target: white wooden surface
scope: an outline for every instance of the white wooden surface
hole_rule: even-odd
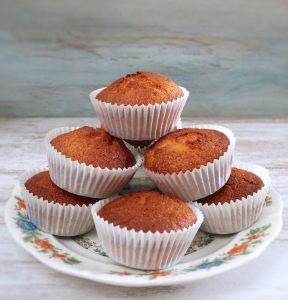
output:
[[[284,201],[284,225],[281,234],[261,256],[249,264],[219,276],[184,286],[161,287],[155,288],[123,288],[103,285],[81,279],[66,276],[49,269],[37,261],[16,244],[9,235],[4,223],[4,206],[19,176],[25,169],[38,166],[44,163],[46,159],[43,138],[46,132],[54,127],[97,123],[95,119],[38,119],[0,119],[0,238],[0,299],[43,299],[72,299],[165,299],[220,299],[251,299],[256,300],[274,299],[281,300],[288,299],[288,119],[276,120],[228,120],[196,119],[195,122],[216,123],[228,126],[235,132],[237,139],[237,145],[236,158],[246,161],[264,165],[270,170],[274,187],[280,192]]]

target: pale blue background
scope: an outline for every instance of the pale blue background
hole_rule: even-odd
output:
[[[94,112],[87,95],[94,89],[105,85],[124,74],[140,70],[151,70],[166,74],[190,90],[191,95],[184,111],[184,116],[257,117],[284,117],[288,115],[288,2],[277,0],[213,0],[207,1],[187,0],[175,1],[101,0],[0,0],[0,116],[93,116]]]

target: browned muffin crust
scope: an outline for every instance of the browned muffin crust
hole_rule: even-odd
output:
[[[115,226],[119,225],[121,228],[125,227],[129,230],[133,229],[137,231],[143,230],[145,232],[163,232],[187,228],[196,222],[196,217],[192,209],[178,198],[174,196],[160,194],[159,192],[153,191],[141,191],[127,194],[118,198],[102,207],[98,214],[102,218]]]
[[[78,204],[80,206],[94,204],[97,200],[87,197],[75,195],[63,190],[54,184],[51,179],[48,171],[44,171],[39,173],[38,173],[33,176],[25,182],[25,186],[27,190],[35,196],[41,197],[49,202],[55,201],[53,203],[58,203],[62,205],[66,204],[66,205],[70,204],[74,206]]]
[[[219,190],[216,193],[197,201],[203,204],[207,204],[210,205],[214,203],[216,206],[219,202],[223,204],[232,200],[242,199],[242,197],[246,197],[261,189],[264,185],[264,184],[260,177],[253,173],[245,170],[236,168],[232,168],[231,174],[226,184]]]
[[[136,163],[133,154],[126,147],[123,141],[112,136],[102,128],[94,128],[85,126],[70,132],[58,136],[51,141],[51,145],[58,151],[67,157],[71,158],[72,160],[76,160],[87,165],[91,165],[97,167],[112,169],[113,168],[127,168],[132,166]]]
[[[101,101],[114,104],[135,105],[144,105],[168,102],[183,96],[183,91],[176,83],[167,77],[157,73],[151,72],[138,72],[134,74],[129,74],[115,81],[99,93],[96,98]]]
[[[226,152],[230,143],[229,138],[223,133],[219,131],[210,129],[184,128],[186,129],[179,129],[159,139],[145,154],[144,167],[152,171],[159,173],[167,174],[189,171],[207,164],[215,159],[217,159]]]

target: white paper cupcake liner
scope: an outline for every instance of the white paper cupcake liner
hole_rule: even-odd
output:
[[[249,227],[257,221],[261,214],[265,199],[268,193],[270,182],[268,171],[264,168],[256,165],[238,162],[232,165],[237,168],[243,169],[254,173],[262,179],[264,186],[259,190],[246,198],[239,199],[222,204],[221,203],[209,205],[196,202],[192,203],[203,212],[205,218],[201,228],[204,231],[216,234],[229,234],[241,231]]]
[[[223,186],[227,181],[230,175],[233,155],[235,146],[235,139],[232,131],[225,127],[214,125],[193,125],[188,128],[193,128],[214,129],[222,132],[229,138],[230,142],[227,150],[224,154],[214,161],[202,166],[198,169],[194,169],[190,171],[168,174],[164,174],[151,171],[143,167],[144,171],[163,193],[175,195],[185,201],[192,201],[203,198],[215,192]]]
[[[102,218],[99,217],[97,213],[103,206],[118,197],[114,197],[110,199],[103,200],[97,203],[91,209],[96,228],[97,233],[101,246],[111,259],[123,265],[137,269],[154,270],[161,269],[170,267],[178,262],[182,259],[193,240],[197,232],[203,221],[203,215],[200,210],[189,204],[189,205],[193,210],[197,218],[196,224],[182,230],[161,233],[159,232],[154,232],[156,233],[131,230],[110,224]]]
[[[133,176],[142,163],[142,156],[136,151],[132,151],[136,162],[134,166],[127,168],[114,168],[112,169],[96,167],[79,162],[67,157],[59,152],[51,145],[50,141],[60,135],[76,129],[76,127],[63,127],[61,128],[57,128],[49,132],[46,136],[46,143],[49,171],[51,179],[57,186],[73,194],[95,198],[104,198],[109,197],[120,191]]]
[[[176,123],[174,131],[175,130],[184,128],[183,127],[182,121],[181,117],[179,117]]]
[[[29,192],[25,186],[25,182],[34,175],[40,172],[49,170],[46,166],[40,168],[34,169],[27,172],[21,177],[20,184],[21,192],[25,202],[29,219],[41,230],[53,235],[64,236],[73,236],[83,234],[91,230],[94,226],[91,212],[92,204],[85,205],[81,206],[77,205],[65,204],[64,205],[48,201]]]
[[[123,139],[136,140],[152,140],[157,139],[171,131],[175,128],[175,125],[180,116],[190,92],[188,92],[185,88],[180,87],[184,94],[183,96],[174,100],[159,104],[139,105],[121,105],[108,103],[100,101],[96,97],[104,88],[98,89],[90,93],[90,99],[104,129],[112,135]]]
[[[132,145],[125,141],[124,140],[125,145],[131,150],[131,147],[137,151],[140,155],[144,156],[146,152],[151,146],[155,141],[152,141],[150,145],[149,146],[141,147],[136,147]],[[182,129],[183,128],[182,123],[181,117],[179,117],[178,121],[176,123],[175,127],[172,131],[179,129]]]

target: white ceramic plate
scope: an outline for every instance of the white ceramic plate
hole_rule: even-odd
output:
[[[275,238],[281,230],[282,222],[282,200],[277,192],[271,188],[260,219],[251,227],[237,234],[222,236],[199,232],[182,261],[172,268],[159,271],[142,271],[124,267],[113,262],[108,258],[99,245],[96,234],[94,230],[84,235],[73,238],[61,238],[42,232],[33,224],[29,221],[23,201],[18,186],[16,186],[6,206],[5,217],[6,223],[13,238],[26,250],[41,262],[57,271],[95,281],[113,285],[126,286],[152,286],[182,284],[213,276],[232,269],[250,261],[259,255]],[[140,171],[129,184],[125,191],[136,190],[152,183]]]

